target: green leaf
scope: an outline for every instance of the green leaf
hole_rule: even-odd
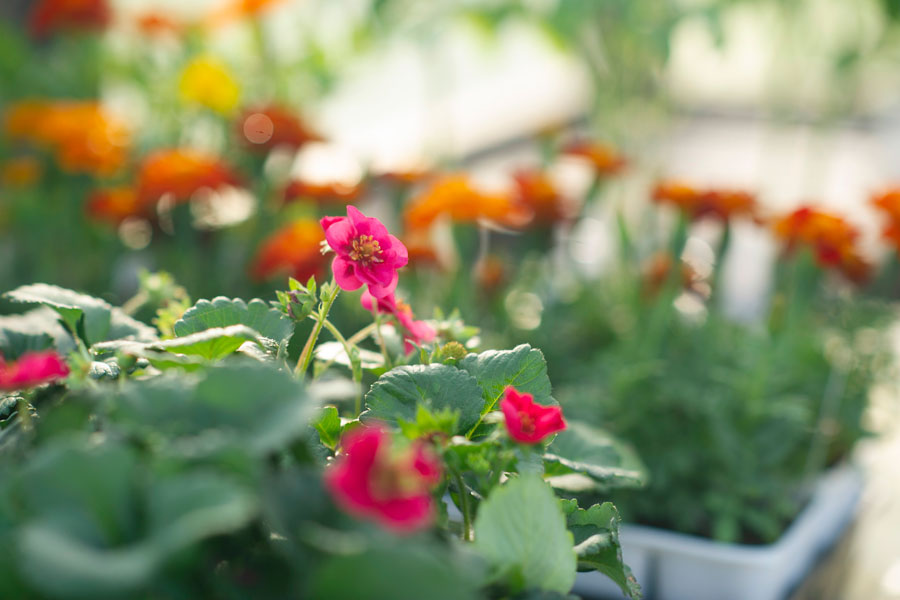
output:
[[[314,406],[301,384],[293,376],[266,363],[252,362],[226,363],[208,368],[199,376],[187,376],[169,372],[145,381],[127,381],[115,406],[117,421],[151,440],[167,439],[188,442],[202,439],[207,441],[206,451],[213,452],[230,444],[240,445],[254,454],[262,454],[282,448],[308,430],[309,417]]]
[[[475,379],[464,371],[446,365],[433,364],[398,367],[381,376],[373,385],[366,396],[366,409],[359,418],[364,421],[379,420],[398,427],[400,421],[415,422],[419,406],[423,406],[432,413],[437,413],[450,409],[456,411],[459,415],[455,434],[464,433],[476,423],[484,406],[481,389]]]
[[[182,337],[213,328],[218,328],[236,325],[243,325],[255,331],[260,335],[273,340],[278,343],[291,337],[294,330],[294,325],[291,319],[277,309],[272,308],[262,300],[254,299],[247,303],[240,299],[229,299],[225,297],[217,297],[212,300],[200,300],[191,308],[186,311],[174,326],[175,336]]]
[[[595,504],[586,510],[578,508],[576,500],[564,500],[560,502],[566,515],[567,525],[574,538],[575,550],[578,560],[578,570],[583,571],[596,570],[606,575],[618,585],[627,598],[637,599],[641,597],[641,589],[628,567],[623,563],[618,531],[620,520],[617,510],[612,503]]]
[[[544,456],[547,472],[554,487],[576,491],[584,491],[584,486],[579,485],[576,490],[567,486],[574,480],[566,476],[576,473],[584,474],[603,488],[640,487],[646,483],[646,471],[640,460],[631,448],[615,439],[606,432],[577,421],[570,421],[566,430],[558,434],[548,447]]]
[[[458,362],[458,367],[472,374],[483,389],[487,409],[491,411],[507,386],[513,386],[520,392],[532,394],[536,403],[544,405],[557,405],[556,400],[551,397],[551,386],[544,357],[541,351],[525,343],[511,350],[499,351],[493,350],[467,356]]]
[[[568,531],[560,504],[549,485],[536,476],[525,475],[514,479],[495,489],[480,507],[475,522],[475,548],[497,570],[514,593],[533,588],[568,593],[575,580],[576,563],[572,534]]]
[[[100,299],[56,286],[39,283],[20,287],[5,294],[14,302],[45,305],[56,311],[71,330],[79,333],[88,345],[107,339],[111,328],[112,306]]]
[[[336,341],[331,341],[318,344],[314,352],[317,360],[326,362],[333,361],[338,364],[352,368],[352,362],[348,356],[342,344]],[[382,354],[364,349],[359,349],[359,358],[361,367],[367,369],[376,369],[384,366],[384,358]]]
[[[243,325],[233,325],[226,327],[218,327],[152,344],[149,348],[190,355],[198,355],[210,360],[218,360],[236,351],[246,341],[259,342],[259,337],[257,332]]]
[[[411,542],[386,547],[374,548],[358,554],[338,556],[327,561],[316,570],[312,597],[333,600],[358,600],[364,598],[380,598],[394,600],[472,600],[481,597],[476,587],[480,573],[475,572],[477,565],[462,564],[440,547]]]
[[[319,435],[320,440],[322,444],[333,451],[336,447],[340,437],[341,431],[341,422],[337,408],[332,406],[327,406],[322,409],[321,415],[313,422],[313,424]]]
[[[153,342],[159,339],[156,329],[137,320],[131,317],[119,308],[113,308],[111,312],[110,330],[107,337],[111,340],[127,339],[142,342]]]
[[[0,351],[7,360],[14,360],[26,352],[41,350],[53,347],[62,354],[67,354],[76,348],[71,336],[59,322],[59,314],[51,308],[41,307],[20,314],[0,316]]]

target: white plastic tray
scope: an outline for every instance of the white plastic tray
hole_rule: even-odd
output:
[[[857,469],[847,466],[833,469],[822,476],[809,503],[780,539],[772,545],[757,546],[721,543],[702,538],[644,526],[623,524],[620,531],[624,559],[643,588],[646,600],[778,600],[786,596],[811,568],[820,554],[831,546],[853,517],[862,489],[862,477]],[[622,593],[609,579],[599,573],[578,573],[573,593],[584,598],[622,598]]]

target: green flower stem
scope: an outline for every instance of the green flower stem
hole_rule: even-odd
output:
[[[388,370],[392,368],[392,364],[381,330],[381,316],[378,312],[377,307],[377,299],[373,299],[372,311],[374,322],[374,326],[376,338],[385,361],[385,366]]]
[[[465,484],[459,472],[454,471],[453,474],[454,481],[458,489],[460,501],[460,508],[463,515],[463,524],[462,541],[473,541],[472,530],[472,518],[468,495]]]
[[[354,363],[352,352],[353,345],[342,335],[335,325],[325,318],[324,325],[329,331],[342,345],[350,363],[352,378],[357,385],[354,407],[354,417],[358,416],[361,412],[362,406],[362,371],[359,367],[358,363]],[[334,359],[327,364],[333,364]]]
[[[315,324],[305,344],[300,356],[294,373],[302,378],[304,376],[312,359],[313,350],[332,306],[341,289],[332,279],[330,292],[327,297],[323,300],[317,315]]]

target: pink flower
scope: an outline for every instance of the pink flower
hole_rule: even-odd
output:
[[[69,368],[56,351],[46,351],[44,352],[31,352],[24,354],[17,362],[7,363],[0,356],[0,391],[11,391],[35,386],[65,377],[69,374]]]
[[[441,463],[424,444],[418,443],[398,453],[391,451],[391,437],[387,431],[377,426],[361,426],[344,435],[341,444],[342,452],[325,472],[324,479],[326,487],[337,503],[346,511],[359,517],[372,520],[397,533],[408,533],[428,527],[432,523],[436,513],[435,502],[430,490],[441,480]]]
[[[381,298],[375,298],[369,291],[364,291],[360,300],[362,307],[371,312],[373,306],[377,300],[378,312],[392,315],[404,330],[404,352],[409,355],[414,349],[414,345],[432,341],[436,336],[435,330],[425,322],[420,320],[415,320],[411,307],[391,293]]]
[[[566,423],[563,418],[561,408],[557,406],[543,406],[534,402],[532,394],[520,393],[509,385],[504,392],[504,397],[500,403],[500,407],[505,417],[506,426],[510,436],[514,440],[521,443],[532,444],[538,443],[548,436],[552,434],[566,429]]]
[[[337,255],[332,264],[335,280],[343,290],[353,291],[367,284],[370,293],[375,297],[380,298],[390,294],[396,287],[398,277],[397,270],[407,264],[408,257],[406,248],[397,238],[390,234],[378,219],[367,217],[353,206],[347,206],[347,217],[326,217],[321,220],[327,242]]]

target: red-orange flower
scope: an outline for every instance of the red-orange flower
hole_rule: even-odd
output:
[[[560,192],[546,173],[539,170],[518,170],[513,176],[516,186],[518,204],[528,208],[532,212],[534,221],[543,224],[551,224],[572,219],[575,215],[575,206],[566,198]]]
[[[358,201],[365,191],[362,184],[351,185],[336,182],[326,183],[313,183],[300,180],[293,180],[285,187],[284,198],[286,202],[301,201],[310,201],[322,206],[333,205],[346,205]]]
[[[5,115],[4,128],[10,139],[24,141],[52,153],[59,166],[67,172],[91,174],[97,176],[108,176],[118,171],[126,162],[130,136],[128,128],[124,123],[107,113],[98,102],[90,101],[25,101],[10,106]]]
[[[319,274],[324,269],[325,259],[320,250],[320,244],[325,238],[323,230],[318,222],[310,219],[302,219],[289,224],[275,232],[263,242],[251,266],[251,274],[254,279],[261,280],[269,279],[275,276],[291,276],[301,281],[307,281],[310,276]]]
[[[528,212],[515,203],[511,195],[488,193],[474,187],[468,177],[462,174],[455,174],[442,177],[433,182],[423,193],[413,199],[407,207],[404,216],[408,229],[420,229],[428,227],[441,215],[446,215],[458,222],[475,222],[481,219],[493,221],[507,225],[520,225],[528,221],[529,216]]]
[[[246,18],[255,18],[269,8],[282,0],[229,0],[226,4],[209,16],[208,21],[210,26],[215,27],[222,26],[234,21]]]
[[[774,234],[786,243],[786,251],[791,252],[800,246],[806,246],[811,249],[818,264],[825,268],[832,268],[840,271],[850,280],[858,282],[865,280],[870,273],[870,266],[861,256],[856,245],[858,231],[842,218],[807,206],[798,209],[786,216],[776,220],[773,225]]]
[[[602,143],[586,140],[575,140],[565,145],[562,150],[563,154],[582,158],[590,164],[598,176],[610,176],[620,173],[627,165],[627,160],[613,147]]]
[[[239,185],[239,178],[230,167],[216,157],[195,150],[159,150],[145,157],[139,168],[137,178],[137,193],[141,204],[153,205],[166,195],[171,194],[175,201],[188,201],[195,192],[204,188],[215,189],[227,185]]]
[[[247,109],[238,120],[239,135],[245,146],[252,150],[260,152],[267,152],[277,147],[283,147],[295,151],[308,142],[323,140],[320,136],[309,128],[302,120],[286,108],[275,105],[269,105]]]
[[[724,222],[736,216],[753,216],[756,209],[755,197],[751,194],[744,191],[727,189],[699,189],[679,181],[668,180],[658,183],[653,192],[653,200],[658,203],[665,204],[670,204],[680,209],[691,219],[698,220],[707,217],[712,217]]]
[[[107,0],[37,0],[31,11],[29,25],[32,34],[37,37],[41,37],[51,32],[62,30],[101,30],[107,27],[111,20],[111,11]]]
[[[187,26],[176,21],[164,14],[155,12],[147,12],[138,16],[135,22],[138,30],[145,35],[149,36],[168,35],[177,35],[182,33]]]
[[[500,407],[504,415],[507,430],[511,438],[519,443],[536,444],[553,434],[566,429],[567,425],[563,417],[561,408],[557,406],[545,406],[535,403],[532,395],[518,392],[513,386],[506,386],[504,396],[500,403]]]
[[[650,257],[644,268],[643,275],[643,292],[650,297],[656,296],[666,284],[672,271],[674,262],[671,254],[664,252],[659,252]],[[705,291],[702,286],[703,279],[692,266],[679,259],[681,285],[684,290],[693,292],[702,295]]]
[[[400,452],[392,450],[391,435],[379,426],[364,425],[350,431],[341,438],[341,452],[324,474],[325,486],[337,503],[345,510],[359,517],[373,520],[395,533],[408,533],[428,527],[434,520],[436,513],[436,503],[430,491],[441,481],[442,466],[438,458],[422,443],[416,443]]]
[[[140,202],[137,194],[133,188],[125,186],[98,190],[94,191],[88,198],[85,208],[89,216],[95,220],[106,221],[117,225],[129,217],[142,216],[149,216],[148,206]]]
[[[882,233],[884,238],[900,253],[900,189],[894,188],[874,196],[871,201],[873,205],[887,217],[888,222]]]

